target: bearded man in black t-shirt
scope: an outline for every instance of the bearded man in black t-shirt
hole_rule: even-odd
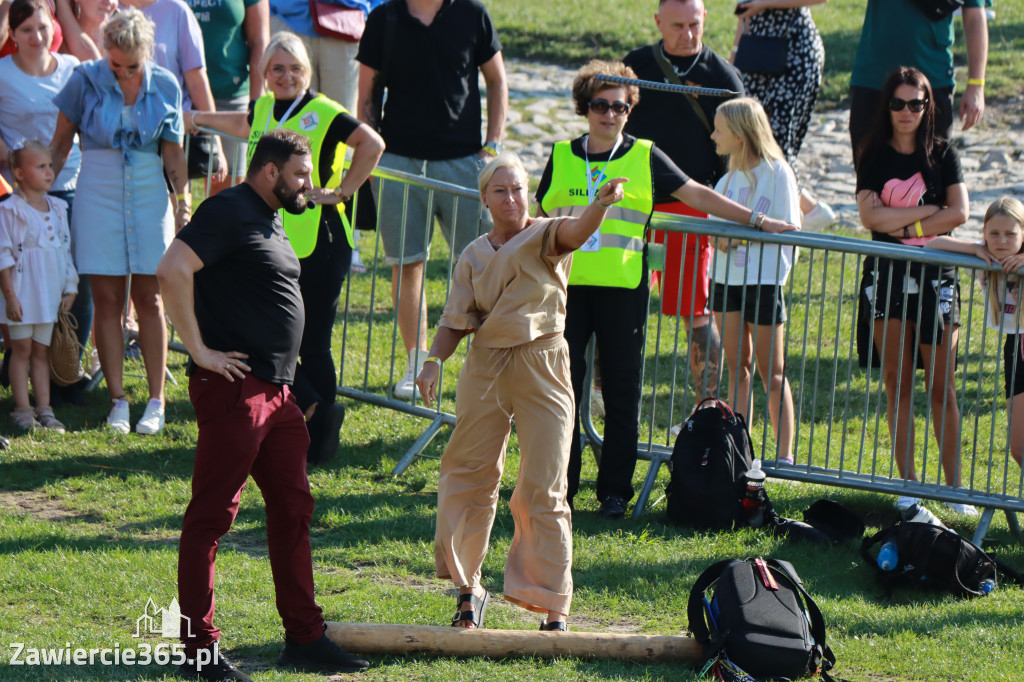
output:
[[[183,641],[187,659],[179,672],[188,679],[250,681],[219,652],[220,630],[213,625],[215,557],[220,538],[229,530],[237,512],[240,492],[250,474],[265,499],[269,553],[278,608],[286,634],[286,644],[278,665],[319,672],[355,672],[368,668],[368,662],[348,654],[327,637],[322,610],[315,602],[309,526],[314,506],[306,473],[306,452],[310,441],[303,415],[290,390],[304,325],[304,313],[299,284],[300,264],[283,230],[279,209],[301,214],[307,203],[305,193],[311,191],[312,158],[308,140],[301,133],[279,128],[259,138],[244,182],[207,199],[171,244],[156,270],[167,312],[189,353],[189,395],[196,413],[198,429],[191,498],[184,517],[179,546],[178,579]]]
[[[721,353],[721,342],[708,307],[711,248],[708,237],[654,231],[651,241],[666,244],[665,268],[661,281],[662,314],[679,315],[690,340],[690,365],[698,399],[716,395]],[[644,80],[722,89],[743,93],[742,80],[734,67],[702,43],[705,13],[703,0],[661,0],[655,19],[663,38],[656,43],[633,50],[622,60]],[[711,188],[721,176],[724,167],[711,138],[715,112],[722,99],[703,95],[695,96],[644,89],[630,116],[624,131],[639,138],[652,140],[689,177]],[[701,217],[708,216],[668,196],[655,196],[655,211]]]

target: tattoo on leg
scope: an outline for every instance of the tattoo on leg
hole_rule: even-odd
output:
[[[691,355],[691,365],[698,398],[717,397],[719,380],[721,351],[721,340],[717,329],[713,323],[692,329],[690,341]]]

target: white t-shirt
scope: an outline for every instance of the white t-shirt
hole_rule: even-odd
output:
[[[800,224],[799,192],[793,172],[786,162],[765,160],[749,172],[736,171],[728,173],[717,182],[715,190],[730,199],[755,211],[762,212],[768,217],[796,224]],[[727,254],[715,249],[711,271],[713,281],[720,284],[738,285],[747,284],[785,284],[794,261],[794,247],[749,242],[744,246],[731,248]],[[752,186],[750,175],[755,180]]]
[[[50,53],[57,61],[57,68],[49,76],[37,77],[26,75],[14,62],[11,55],[0,59],[0,135],[9,148],[24,140],[36,139],[48,145],[53,138],[59,109],[53,103],[54,96],[61,91],[80,61],[72,55]],[[74,190],[81,161],[81,152],[76,142],[71,149],[70,156],[53,184],[52,191]],[[14,177],[7,177],[10,182]]]
[[[1012,286],[1007,286],[1005,275],[990,272],[987,277],[998,277],[999,281],[997,288],[1002,299],[998,315],[991,308],[991,287],[986,284],[985,289],[985,303],[984,307],[986,324],[991,329],[1007,334],[1019,334],[1024,332],[1024,312],[1019,309],[1019,292],[1024,282],[1018,281]]]

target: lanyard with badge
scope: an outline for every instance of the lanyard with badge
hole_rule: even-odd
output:
[[[607,167],[613,158],[623,139],[621,135],[618,136],[605,164],[600,173],[595,178],[591,171],[587,149],[589,140],[589,134],[583,140],[583,147],[586,166],[586,176],[588,205],[595,201],[602,181],[606,178]],[[579,251],[596,252],[601,249],[601,237],[600,228],[591,235],[591,237],[580,247]]]
[[[287,121],[291,116],[296,107],[303,98],[300,96],[292,101],[291,105],[287,109],[284,115],[274,128],[277,129],[281,127],[285,121]],[[272,117],[274,107],[272,103],[268,113],[264,128],[264,135],[267,131]]]

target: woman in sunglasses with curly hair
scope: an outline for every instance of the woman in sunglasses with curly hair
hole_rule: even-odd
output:
[[[606,416],[600,469],[597,480],[598,513],[608,518],[622,518],[633,495],[632,477],[636,466],[642,362],[648,296],[646,232],[655,201],[673,197],[704,213],[775,232],[797,229],[794,225],[767,217],[728,199],[686,176],[654,143],[622,133],[629,115],[640,96],[636,85],[617,85],[600,80],[600,74],[635,79],[637,74],[622,63],[593,60],[579,71],[572,88],[575,112],[586,118],[589,132],[576,140],[555,143],[535,196],[544,216],[579,216],[594,199],[600,187],[610,178],[627,177],[624,200],[610,209],[600,230],[574,254],[567,295],[565,336],[569,349],[571,375],[575,399],[575,424],[568,471],[568,500],[571,508],[578,488],[582,461],[579,428],[579,404],[586,368],[585,349],[592,333],[596,338]],[[717,377],[717,345],[706,360],[707,375]]]
[[[959,417],[954,376],[960,318],[958,278],[955,267],[920,264],[897,259],[865,258],[861,304],[872,321],[866,335],[873,339],[874,349],[866,349],[880,356],[887,399],[887,416],[894,457],[902,479],[916,482],[913,395],[916,367],[923,366],[927,391],[946,484],[956,487],[960,481],[959,450]],[[857,159],[857,202],[862,223],[871,233],[873,241],[921,247],[936,236],[947,234],[967,221],[969,208],[968,194],[955,146],[935,135],[935,105],[929,81],[917,68],[899,67],[888,76],[871,133]],[[918,501],[915,497],[900,496],[895,505],[904,509]],[[955,511],[972,515],[978,513],[969,505],[950,505]]]

